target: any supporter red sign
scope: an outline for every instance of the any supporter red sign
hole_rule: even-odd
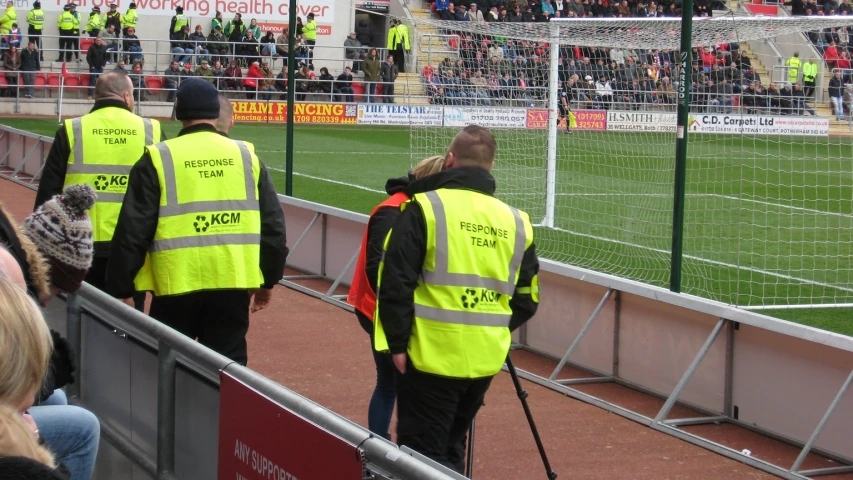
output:
[[[348,480],[361,480],[363,476],[362,456],[357,448],[279,405],[226,373],[221,372],[218,480]]]

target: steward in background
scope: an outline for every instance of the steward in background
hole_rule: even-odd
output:
[[[444,157],[434,156],[421,161],[406,177],[388,179],[386,183],[386,191],[390,197],[373,209],[364,234],[352,284],[346,301],[354,306],[356,316],[361,326],[370,336],[370,343],[377,374],[376,385],[368,408],[368,429],[390,441],[389,427],[396,400],[396,392],[394,382],[394,367],[389,355],[375,351],[373,347],[373,321],[375,309],[377,277],[383,251],[383,245],[386,237],[401,213],[400,206],[407,201],[412,193],[423,193],[417,180],[442,170],[444,165]]]
[[[214,86],[205,80],[192,78],[183,81],[178,89],[175,107],[176,117],[184,125],[177,137],[148,147],[131,171],[127,190],[111,246],[112,256],[107,268],[107,292],[126,301],[136,291],[153,291],[150,316],[239,363],[247,364],[246,332],[249,326],[249,307],[254,296],[253,312],[268,306],[272,289],[282,277],[287,253],[284,215],[271,179],[265,166],[255,154],[253,144],[232,139],[216,129],[220,114],[219,96]]]
[[[43,35],[43,29],[45,18],[45,14],[39,1],[35,1],[33,4],[33,8],[28,14],[26,19],[28,23],[28,40],[34,42],[37,49],[38,49],[40,57],[39,56],[40,61],[44,61],[42,50],[42,42],[41,35]]]
[[[534,315],[538,306],[538,262],[533,241],[533,231],[528,215],[494,198],[495,181],[490,172],[494,166],[496,143],[491,133],[485,128],[473,125],[464,128],[453,140],[445,157],[445,171],[422,179],[424,193],[418,193],[402,206],[403,211],[385,242],[385,253],[379,271],[377,308],[374,320],[374,345],[377,352],[390,351],[397,371],[397,441],[458,472],[463,473],[466,435],[493,378],[502,368],[510,347],[511,333]]]
[[[95,206],[88,212],[93,224],[94,259],[85,281],[104,291],[107,261],[110,254],[110,246],[125,193],[131,168],[147,146],[166,139],[157,120],[143,118],[131,113],[134,105],[133,88],[129,75],[119,71],[111,71],[100,76],[95,86],[95,104],[90,113],[80,117],[66,120],[57,132],[43,169],[35,203],[36,209],[71,184],[86,184],[94,188],[98,196]],[[144,293],[135,297],[137,309],[143,309]]]

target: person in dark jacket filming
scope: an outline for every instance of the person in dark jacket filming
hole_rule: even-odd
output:
[[[533,231],[528,215],[494,198],[495,181],[490,172],[494,166],[497,145],[490,131],[471,124],[453,138],[445,157],[445,171],[426,177],[421,188],[427,193],[415,193],[404,208],[385,242],[384,256],[379,268],[377,306],[374,318],[374,349],[390,352],[397,371],[398,442],[458,472],[462,473],[467,431],[482,403],[493,377],[501,370],[509,350],[512,332],[533,316],[538,306],[538,262],[533,241]]]
[[[396,394],[394,383],[394,367],[389,356],[372,349],[373,339],[373,321],[375,309],[377,276],[385,239],[401,212],[400,205],[409,199],[411,194],[421,192],[419,186],[424,184],[418,180],[442,170],[444,166],[444,158],[440,156],[433,156],[422,161],[405,177],[389,179],[386,184],[386,191],[390,197],[372,210],[364,235],[352,284],[346,301],[354,307],[356,316],[362,328],[370,335],[371,347],[377,372],[377,379],[368,410],[368,429],[390,440],[389,428],[395,404]]]
[[[265,165],[255,156],[253,144],[231,139],[216,128],[220,114],[219,96],[213,84],[200,79],[188,79],[180,84],[175,105],[176,118],[184,124],[177,137],[148,147],[131,171],[127,190],[111,245],[111,258],[107,268],[107,292],[124,300],[136,291],[153,291],[150,316],[245,366],[248,359],[245,335],[249,326],[249,309],[253,299],[252,312],[268,306],[272,289],[282,277],[287,253],[284,216],[273,184]]]

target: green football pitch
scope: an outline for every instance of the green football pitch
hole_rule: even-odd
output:
[[[694,135],[689,152],[684,242],[683,291],[737,305],[824,303],[853,303],[853,150],[850,139],[754,137]],[[537,228],[537,249],[544,257],[665,287],[668,283],[672,212],[673,135],[602,132],[580,132],[559,136],[554,228]],[[442,153],[454,132],[446,129],[416,130],[414,148],[409,127],[301,125],[295,126],[293,193],[296,197],[367,214],[383,197],[385,179],[406,174],[412,158]],[[545,213],[544,172],[545,134],[496,130],[499,148],[498,195],[531,214],[533,222],[541,222]],[[230,136],[252,142],[272,174],[280,194],[285,190],[285,129],[284,125],[236,124]],[[770,310],[763,313],[853,336],[853,310],[844,308],[815,308],[791,310]],[[3,124],[51,137],[57,128],[55,120],[31,119],[2,119]],[[164,122],[167,135],[174,138],[180,128],[178,122]]]

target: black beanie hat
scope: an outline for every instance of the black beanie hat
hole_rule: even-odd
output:
[[[179,6],[175,8],[176,12],[177,13],[183,13],[183,7],[181,6]]]
[[[204,80],[191,78],[181,82],[181,84],[177,91],[176,100],[176,120],[182,120],[209,119],[218,119],[220,111],[218,92],[212,84]]]
[[[40,9],[41,7],[41,5],[39,1],[35,1],[33,4],[33,8],[36,9]]]

